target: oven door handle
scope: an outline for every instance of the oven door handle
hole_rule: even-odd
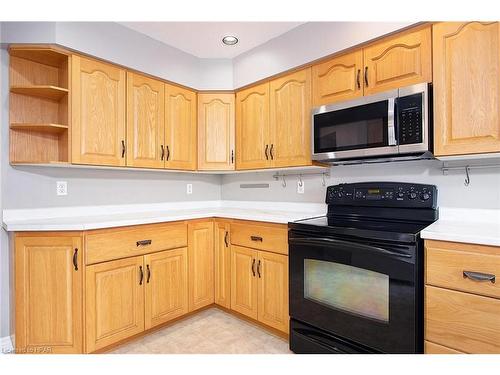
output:
[[[341,240],[329,238],[319,237],[309,237],[305,238],[304,237],[300,238],[289,238],[289,244],[301,244],[305,245],[313,243],[318,244],[328,244],[332,245],[335,244],[358,248],[387,255],[407,258],[411,258],[413,256],[410,254],[406,254],[393,251],[382,248],[375,246]]]

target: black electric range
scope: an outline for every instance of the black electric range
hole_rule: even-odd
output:
[[[438,218],[436,187],[431,185],[385,182],[365,182],[360,183],[335,185],[327,188],[326,200],[328,211],[326,216],[289,223],[290,325],[290,349],[298,353],[423,353],[423,244],[419,232]]]

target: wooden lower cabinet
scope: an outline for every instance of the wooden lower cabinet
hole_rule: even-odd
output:
[[[149,329],[153,327],[181,316],[188,312],[188,274],[187,247],[178,249],[165,251],[144,256],[145,272],[145,329]]]
[[[289,328],[288,323],[289,318],[288,311],[288,256],[233,245],[231,246],[232,258],[231,281],[231,309],[276,329],[288,333]]]
[[[258,280],[256,277],[256,264],[258,251],[235,245],[231,245],[231,309],[242,314],[254,319],[258,319],[258,312],[257,308],[258,298]]]
[[[188,224],[188,278],[189,311],[193,311],[214,303],[214,225],[213,220],[194,221]]]
[[[90,353],[138,333],[144,331],[144,256],[123,259],[87,266],[86,273],[86,351]]]
[[[25,236],[17,234],[15,241],[15,347],[16,353],[81,353],[83,349],[83,330],[82,311],[83,289],[83,253],[81,236],[75,234],[53,233],[48,236],[34,235]]]
[[[267,325],[284,332],[288,333],[289,329],[288,296],[288,257],[280,254],[276,254],[268,252],[259,251],[257,264],[258,284],[258,320]]]
[[[433,343],[429,341],[425,341],[424,344],[424,350],[425,354],[465,354],[463,353],[458,351],[438,344]]]
[[[215,227],[214,239],[215,253],[215,303],[230,310],[231,302],[231,296],[230,292],[231,288],[231,264],[230,225],[229,221],[216,220],[214,225]]]

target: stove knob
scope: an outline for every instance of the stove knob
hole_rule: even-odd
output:
[[[423,201],[427,201],[430,197],[431,196],[427,193],[423,193],[420,195],[420,199]]]
[[[412,193],[411,191],[408,195],[408,198],[412,200],[416,199],[417,195],[416,193],[412,191]]]
[[[337,195],[337,196],[339,199],[343,197],[343,193],[341,192],[340,191]]]
[[[398,198],[403,198],[404,197],[404,193],[402,192],[400,192],[397,194]]]

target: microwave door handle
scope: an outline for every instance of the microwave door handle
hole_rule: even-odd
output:
[[[388,126],[388,145],[391,146],[397,146],[396,133],[396,127],[395,123],[396,123],[395,119],[397,118],[397,98],[392,97],[388,99],[388,122],[387,120]]]
[[[407,258],[411,258],[413,256],[410,254],[406,254],[393,251],[385,249],[375,246],[335,239],[329,238],[317,237],[313,237],[307,238],[301,237],[303,238],[289,238],[289,244],[301,244],[305,245],[313,243],[318,244],[334,244],[347,246],[380,253],[387,255]]]

